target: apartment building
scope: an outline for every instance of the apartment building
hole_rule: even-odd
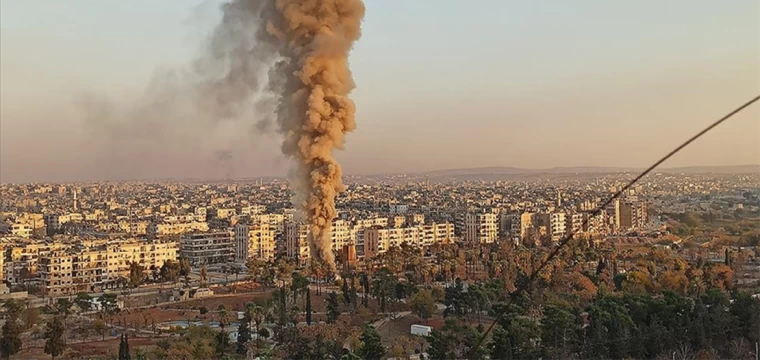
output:
[[[432,224],[398,228],[394,227],[380,228],[382,227],[373,227],[364,230],[364,237],[365,245],[363,250],[365,257],[372,257],[385,252],[391,247],[395,246],[399,246],[404,243],[417,247],[421,247],[430,246],[436,243],[451,241],[454,237],[454,225],[449,223],[444,223],[436,224]]]
[[[295,222],[287,222],[285,226],[285,242],[286,256],[292,259],[295,259],[301,263],[306,263],[310,256],[310,250],[307,237],[309,232],[308,227],[306,224]]]
[[[36,275],[47,296],[58,296],[71,295],[81,292],[92,292],[115,286],[129,278],[130,268],[130,263],[137,263],[147,271],[157,270],[168,260],[177,260],[177,243],[172,241],[148,241],[132,239],[114,240],[100,240],[82,241],[43,253],[39,257]]]
[[[619,202],[619,211],[618,230],[630,230],[639,229],[645,227],[648,221],[647,205],[645,203],[628,201]]]
[[[180,256],[188,259],[191,265],[196,266],[207,264],[224,263],[234,261],[235,254],[233,237],[231,231],[215,231],[217,232],[195,233],[183,234],[180,238]]]
[[[472,243],[491,243],[497,240],[499,235],[498,228],[498,215],[492,212],[485,212],[483,213],[466,213],[465,218],[464,241]]]
[[[30,224],[17,222],[13,224],[12,223],[10,231],[11,235],[27,239],[32,237],[34,232],[34,227]]]
[[[568,222],[568,216],[563,212],[558,212],[550,214],[550,230],[551,240],[554,242],[560,241],[568,232],[569,227],[567,226]]]
[[[205,222],[194,221],[190,222],[167,222],[152,224],[149,225],[146,231],[149,237],[153,237],[169,235],[179,235],[194,232],[205,232],[209,230],[209,225]]]
[[[270,260],[274,258],[276,248],[275,243],[275,234],[268,223],[257,223],[252,225],[246,224],[237,224],[234,229],[235,243],[235,261],[239,263],[244,263],[251,257],[262,260]]]

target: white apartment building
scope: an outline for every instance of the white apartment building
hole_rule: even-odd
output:
[[[588,231],[588,226],[584,227],[583,225],[584,221],[588,218],[588,213],[574,213],[570,215],[570,220],[571,228],[574,233],[582,233]]]
[[[244,224],[237,224],[234,229],[235,237],[235,261],[239,263],[244,263],[251,257],[262,260],[270,260],[274,258],[275,252],[275,234],[268,223],[257,223],[252,225]]]
[[[371,257],[386,252],[390,247],[399,246],[404,243],[417,247],[423,247],[432,245],[436,243],[453,240],[454,236],[454,225],[449,223],[434,224],[398,228],[396,227],[389,227],[385,228],[375,227],[369,228],[364,230],[364,256]]]
[[[37,266],[37,275],[45,292],[49,296],[73,295],[79,292],[94,292],[109,287],[114,287],[118,283],[129,278],[130,264],[134,262],[140,264],[148,275],[153,270],[157,270],[168,260],[177,260],[177,242],[169,241],[154,242],[131,239],[106,241],[105,240],[85,241],[74,244],[67,244],[63,247],[45,252],[40,254]]]
[[[334,220],[331,227],[331,242],[333,251],[341,251],[344,245],[346,245],[353,241],[355,242],[355,233],[352,226],[345,220]]]
[[[567,234],[568,228],[567,224],[568,222],[568,217],[564,212],[560,212],[550,214],[550,232],[552,241],[556,242],[560,240]]]
[[[490,212],[484,213],[467,213],[465,216],[465,228],[463,232],[465,242],[476,243],[491,243],[498,240],[498,218],[497,214]]]
[[[253,205],[247,206],[241,208],[241,214],[244,215],[255,215],[264,214],[266,211],[266,206],[264,205],[257,204]]]
[[[33,226],[31,224],[23,223],[14,223],[11,227],[11,235],[27,239],[32,237],[34,230]]]
[[[146,233],[150,236],[179,235],[194,232],[204,232],[209,230],[208,223],[204,222],[192,221],[194,222],[170,222],[154,224],[150,224],[146,230]]]

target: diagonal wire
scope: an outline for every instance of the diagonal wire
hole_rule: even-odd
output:
[[[759,100],[760,100],[760,94],[713,123],[680,145],[666,155],[641,173],[594,210],[591,215],[584,220],[580,228],[585,228],[588,224],[591,218],[600,214],[604,209],[638,181],[671,157],[690,144],[714,128]],[[522,292],[526,290],[544,268],[557,256],[561,249],[570,242],[575,234],[575,230],[572,229],[558,244],[548,256],[531,274],[531,276],[511,293],[507,303],[507,307],[515,302]],[[502,317],[503,313],[498,314],[491,324],[483,334],[479,341],[471,351],[468,358],[472,358],[492,330]]]

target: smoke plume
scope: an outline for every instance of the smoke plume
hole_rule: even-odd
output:
[[[195,158],[213,158],[215,164],[230,163],[233,155],[229,149],[219,149],[219,143],[235,143],[226,137],[212,143],[213,134],[228,123],[233,123],[231,134],[246,136],[275,128],[282,137],[281,152],[294,161],[293,187],[295,191],[294,206],[303,213],[308,223],[311,254],[321,260],[331,268],[335,269],[330,232],[332,221],[336,217],[335,198],[342,189],[341,168],[331,152],[343,148],[345,134],[355,129],[355,105],[348,96],[355,86],[348,64],[348,57],[354,43],[361,35],[360,29],[365,10],[363,0],[230,0],[222,5],[221,22],[214,30],[197,58],[188,67],[161,72],[149,85],[143,97],[133,104],[113,104],[98,96],[86,98],[87,122],[102,144],[98,152],[104,165],[117,164],[116,169],[128,174],[166,168],[171,164],[184,161],[192,163]],[[206,152],[186,159],[188,151]]]
[[[355,105],[348,96],[355,86],[348,64],[348,57],[354,43],[361,35],[360,28],[365,9],[362,0],[276,0],[274,11],[266,27],[268,33],[277,40],[280,58],[270,71],[269,88],[277,97],[278,103],[276,114],[278,127],[284,138],[282,145],[282,153],[295,160],[294,188],[297,194],[294,203],[302,207],[309,225],[310,253],[335,270],[330,231],[332,220],[336,217],[335,196],[343,190],[341,167],[332,154],[333,150],[343,148],[345,134],[355,129]]]

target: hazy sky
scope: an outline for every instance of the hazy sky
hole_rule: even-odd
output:
[[[461,167],[506,166],[535,168],[559,166],[646,166],[693,133],[760,92],[760,2],[756,0],[520,1],[494,0],[368,0],[363,35],[352,54],[351,63],[357,85],[353,96],[357,104],[357,130],[347,137],[346,150],[337,155],[348,173],[406,172]],[[132,131],[104,142],[84,109],[87,99],[105,99],[116,108],[126,108],[141,98],[159,73],[187,70],[219,17],[218,1],[156,0],[107,1],[103,0],[1,0],[0,5],[0,182],[125,178],[249,176],[283,174],[289,166],[280,156],[276,134],[257,134],[250,130],[256,118],[200,125],[174,120],[146,138]],[[760,164],[760,104],[712,132],[669,162],[665,166]]]

